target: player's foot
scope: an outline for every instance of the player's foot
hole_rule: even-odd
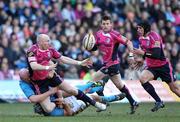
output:
[[[139,106],[138,102],[135,101],[131,107],[131,109],[130,114],[134,114],[136,110]]]
[[[164,108],[165,106],[163,102],[162,101],[160,102],[155,102],[155,104],[153,108],[150,110],[153,112],[157,111],[161,108]]]
[[[95,107],[97,108],[96,112],[99,112],[107,110],[106,109],[106,105],[98,102],[96,102]]]
[[[126,97],[126,94],[125,93],[121,93],[117,95],[114,96],[116,96],[116,100],[121,100]]]

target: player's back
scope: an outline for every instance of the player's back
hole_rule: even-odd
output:
[[[160,57],[157,58],[159,59],[153,58],[146,57],[146,60],[145,58],[148,67],[159,67],[165,65],[167,62],[167,60],[164,54],[163,48],[163,44],[162,39],[160,36],[160,35],[153,31],[152,31],[150,32],[149,32],[147,37],[140,37],[139,39],[141,46],[142,49],[146,52],[153,52],[151,51],[155,48],[160,48],[160,52],[156,52],[159,53],[160,53]]]

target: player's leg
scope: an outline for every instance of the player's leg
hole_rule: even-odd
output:
[[[91,97],[96,101],[103,103],[107,102],[111,102],[121,100],[124,98],[125,98],[126,94],[124,93],[119,93],[121,94],[107,96],[103,96],[93,95],[92,93]]]
[[[160,76],[163,82],[164,80],[169,86],[170,90],[174,93],[179,97],[180,97],[180,89],[177,83],[178,82],[174,82],[176,81],[176,77],[173,70],[173,69],[171,65],[169,61],[167,64],[163,66],[160,70]]]
[[[155,76],[155,71],[153,74],[153,71],[145,70],[141,73],[140,77],[140,81],[143,87],[154,99],[156,101],[155,106],[151,109],[152,111],[153,112],[158,110],[159,109],[164,107],[164,105],[162,101],[156,92],[154,87],[153,86],[149,81],[153,80]]]
[[[105,84],[108,82],[109,78],[109,76],[105,76],[102,80],[98,81],[101,82],[103,86],[102,85],[103,88],[102,89],[97,91],[96,93],[100,96],[104,96],[104,92],[103,94]]]
[[[102,72],[100,70],[98,71],[97,72],[93,74],[92,79],[92,81],[96,82],[102,80],[106,75]]]
[[[173,93],[175,93],[179,98],[180,96],[180,89],[177,83],[175,82],[172,82],[168,83],[169,87]]]
[[[109,80],[109,79],[106,74],[104,74],[101,70],[98,70],[96,73],[93,74],[93,76],[92,76],[92,81],[94,81],[94,82],[99,82],[99,81],[102,81],[103,83]],[[98,91],[97,92],[98,95],[103,96],[104,94],[103,94],[104,86],[103,87],[101,90]],[[106,85],[104,84],[104,85]]]
[[[91,89],[94,83],[92,82],[87,82],[86,84],[82,85],[77,85],[76,87],[80,90],[84,92],[86,92]]]
[[[41,106],[45,112],[49,113],[53,111],[56,106],[55,103],[54,103],[50,101],[50,97],[47,97],[46,99],[41,102],[40,103]]]
[[[66,82],[64,80],[59,86],[60,89],[63,90],[69,94],[74,95],[76,98],[81,100],[85,102],[86,103],[87,102],[99,109],[104,110],[106,109],[106,106],[103,104],[99,104],[101,103],[96,102],[90,98],[81,91],[77,89],[74,87],[73,87]]]
[[[143,71],[140,76],[140,81],[144,89],[153,97],[156,102],[161,102],[161,100],[157,94],[152,84],[148,82],[154,79],[154,77],[153,73],[148,70],[143,70]]]
[[[126,98],[127,98],[131,105],[131,110],[130,114],[134,114],[135,112],[135,111],[139,105],[138,104],[133,98],[128,89],[125,85],[121,80],[120,74],[116,74],[116,75],[111,76],[111,79],[115,86],[122,92],[126,94]]]

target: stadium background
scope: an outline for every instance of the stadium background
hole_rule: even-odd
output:
[[[132,41],[135,47],[140,47],[137,39],[136,28],[137,23],[143,20],[147,20],[152,24],[152,29],[160,34],[163,37],[165,53],[171,62],[175,71],[178,80],[180,80],[180,25],[180,2],[177,0],[1,0],[0,3],[0,92],[0,100],[5,101],[13,102],[17,100],[21,102],[26,100],[18,86],[18,82],[19,78],[18,73],[19,69],[26,67],[25,51],[26,51],[28,47],[35,43],[36,37],[39,33],[46,33],[52,38],[52,43],[59,52],[74,59],[81,60],[90,56],[91,54],[82,48],[82,39],[85,33],[95,31],[99,29],[98,25],[103,14],[111,14],[115,29]],[[119,56],[121,60],[121,74],[124,81],[131,89],[134,94],[133,94],[138,101],[153,101],[151,97],[145,92],[138,81],[137,82],[139,72],[128,69],[127,56],[127,50],[122,44],[119,48]],[[88,69],[84,67],[80,67],[65,65],[58,65],[58,74],[59,74],[73,84],[78,82],[83,83],[91,78],[92,73],[100,67],[102,58],[98,52],[92,58],[95,63],[95,69]],[[153,84],[164,101],[180,101],[180,99],[176,97],[170,92],[165,84],[160,82],[153,82]],[[105,93],[108,94],[118,93],[116,89],[112,89],[113,87],[111,82],[106,86]]]

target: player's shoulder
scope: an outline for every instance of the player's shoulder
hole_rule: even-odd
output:
[[[110,33],[111,37],[115,37],[115,38],[123,36],[120,34],[121,33],[115,30],[111,30]]]
[[[110,34],[111,32],[111,34],[120,35],[120,32],[119,32],[115,30],[111,30]]]
[[[19,84],[22,89],[32,89],[32,84],[26,82],[26,81],[21,80],[20,79]]]
[[[95,35],[101,35],[103,32],[101,29],[96,32],[95,31]]]
[[[28,52],[33,52],[38,49],[38,48],[37,44],[33,44],[35,45],[30,46],[27,51]]]
[[[149,34],[150,35],[160,35],[158,33],[154,31],[150,31]]]
[[[30,47],[29,48],[26,53],[27,53],[27,56],[30,57],[35,56],[38,49],[38,46],[35,44]]]
[[[152,31],[148,34],[153,40],[158,41],[160,41],[161,37],[160,36],[157,32],[153,31]]]

